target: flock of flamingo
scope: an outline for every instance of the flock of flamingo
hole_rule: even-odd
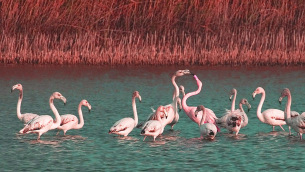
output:
[[[147,136],[151,136],[154,140],[163,133],[165,126],[169,125],[172,129],[179,119],[179,112],[183,109],[186,115],[199,126],[200,136],[204,139],[214,139],[216,135],[220,130],[220,127],[227,129],[231,133],[238,135],[240,129],[246,127],[248,123],[248,117],[242,106],[246,105],[249,112],[251,106],[247,100],[243,98],[239,103],[239,109],[235,109],[235,103],[237,94],[237,90],[233,88],[230,93],[230,101],[232,101],[231,109],[226,111],[224,115],[220,118],[217,118],[214,112],[210,109],[202,105],[194,106],[188,106],[186,100],[192,96],[199,94],[202,88],[202,83],[196,75],[187,70],[179,70],[172,76],[171,80],[174,87],[173,100],[170,104],[158,106],[157,110],[152,109],[152,112],[145,121],[138,124],[138,117],[136,105],[136,98],[138,98],[141,103],[141,97],[138,91],[134,91],[132,95],[132,103],[134,118],[128,117],[115,122],[113,126],[109,129],[109,134],[114,134],[121,135],[126,137],[134,128],[141,128],[140,134],[144,136],[143,142]],[[54,99],[59,99],[66,103],[66,99],[60,92],[55,92],[50,96],[49,103],[51,109],[55,115],[55,119],[48,115],[40,115],[29,113],[21,114],[21,104],[23,96],[23,89],[21,84],[17,84],[13,86],[11,91],[18,89],[19,91],[19,97],[17,105],[17,117],[24,123],[24,127],[18,132],[22,134],[35,133],[38,135],[37,140],[39,140],[42,134],[54,129],[63,130],[64,136],[69,129],[81,129],[84,125],[84,121],[81,106],[87,106],[90,113],[91,107],[87,100],[83,100],[80,102],[78,107],[79,119],[73,114],[59,115],[59,114],[53,103]],[[261,112],[265,97],[265,91],[262,87],[258,87],[252,94],[253,100],[257,94],[262,94],[257,110],[257,116],[260,121],[273,127],[273,132],[275,126],[279,126],[283,130],[284,130],[282,126],[286,124],[289,126],[289,134],[291,135],[291,128],[293,128],[298,134],[302,141],[302,135],[305,131],[305,112],[301,114],[291,110],[291,94],[288,88],[285,88],[281,93],[279,100],[279,104],[285,96],[289,100],[287,101],[285,111],[277,109],[268,109],[263,112]],[[193,76],[199,88],[195,91],[185,94],[183,85],[179,87],[174,79],[185,75],[189,75]],[[181,91],[183,97],[181,101],[179,95]]]

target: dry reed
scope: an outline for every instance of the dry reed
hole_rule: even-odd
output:
[[[12,64],[81,64],[104,65],[239,65],[300,65],[305,64],[305,1],[293,0],[203,0],[186,1],[182,0],[156,0],[152,1],[144,0],[129,0],[125,1],[115,0],[84,1],[80,0],[59,0],[49,1],[35,0],[31,1],[21,0],[0,1],[0,63]]]

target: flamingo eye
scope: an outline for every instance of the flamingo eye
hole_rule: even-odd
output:
[[[20,84],[17,85],[20,86]]]
[[[85,103],[87,104],[89,102],[86,101]]]
[[[58,94],[59,97],[62,95]]]

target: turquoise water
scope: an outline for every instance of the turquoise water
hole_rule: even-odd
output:
[[[159,171],[181,170],[188,171],[256,171],[261,170],[282,171],[301,170],[305,161],[305,141],[300,141],[294,131],[292,136],[276,127],[276,132],[272,132],[272,127],[262,123],[256,118],[256,111],[261,95],[257,95],[254,101],[251,96],[256,87],[261,86],[266,89],[266,99],[262,109],[275,108],[284,109],[287,99],[283,99],[283,104],[279,106],[278,99],[283,88],[290,88],[292,95],[292,109],[301,112],[305,111],[305,77],[303,68],[263,67],[258,68],[204,67],[119,67],[112,68],[85,66],[74,67],[70,66],[19,66],[1,65],[0,70],[0,116],[1,120],[0,131],[0,163],[1,171],[95,171],[142,171],[146,170]],[[239,138],[232,136],[223,128],[214,141],[199,140],[199,128],[181,110],[179,123],[175,126],[173,131],[167,126],[162,137],[158,137],[154,143],[150,138],[144,141],[139,129],[134,129],[127,138],[123,138],[108,134],[109,128],[118,120],[125,117],[132,117],[131,95],[134,90],[138,90],[142,98],[142,103],[136,102],[140,121],[145,119],[151,111],[150,107],[169,104],[172,98],[173,87],[170,80],[175,70],[189,68],[203,83],[203,88],[200,94],[189,99],[187,103],[192,106],[203,105],[213,110],[218,117],[222,116],[226,109],[230,109],[229,92],[233,87],[238,90],[237,101],[243,98],[247,98],[252,106],[251,111],[247,113],[249,117],[249,124],[241,130]],[[92,106],[91,114],[84,106],[83,111],[85,122],[83,129],[67,131],[67,136],[60,135],[56,137],[56,130],[50,131],[42,136],[38,143],[34,134],[22,135],[17,134],[23,125],[16,116],[16,106],[18,98],[18,91],[10,92],[10,88],[17,83],[22,83],[24,90],[24,96],[21,109],[22,113],[28,112],[53,115],[49,107],[48,100],[53,91],[60,91],[68,100],[66,107],[60,100],[55,100],[55,104],[60,114],[71,113],[77,115],[77,106],[82,99],[87,99]],[[184,85],[187,93],[198,88],[192,76],[184,76],[176,79],[178,84]],[[288,127],[284,126],[287,132]]]

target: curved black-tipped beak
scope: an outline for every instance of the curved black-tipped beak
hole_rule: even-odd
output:
[[[13,89],[11,89],[11,94],[13,91]]]
[[[68,103],[64,102],[64,106],[66,106],[66,104]]]
[[[194,76],[195,74],[191,72],[189,73]]]
[[[255,100],[255,97],[252,96],[253,100]]]
[[[88,110],[90,114],[91,110],[91,109]]]
[[[250,110],[251,109],[248,109],[248,113]]]
[[[179,109],[179,111],[180,113],[182,109]]]
[[[281,106],[281,101],[279,99],[279,103]]]

